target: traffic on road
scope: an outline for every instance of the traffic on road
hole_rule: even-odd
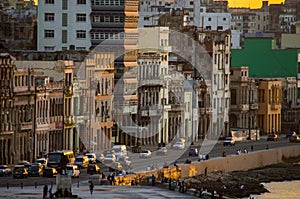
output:
[[[272,139],[268,136],[262,136],[260,140],[248,140],[240,141],[234,140],[234,144],[224,144],[229,139],[219,140],[215,142],[211,141],[195,143],[192,145],[187,142],[179,140],[172,145],[168,145],[163,147],[147,146],[141,146],[142,149],[140,153],[134,153],[129,149],[123,145],[114,147],[114,149],[107,150],[101,154],[91,153],[83,154],[75,157],[72,151],[54,152],[50,152],[47,156],[32,163],[22,160],[16,165],[0,165],[0,186],[34,186],[55,183],[55,176],[59,173],[70,175],[73,183],[89,179],[91,175],[99,174],[107,176],[114,172],[118,175],[162,168],[179,164],[189,163],[194,161],[198,161],[210,158],[223,158],[224,153],[228,156],[262,150],[268,150],[273,148],[289,146],[293,144],[298,144],[296,135],[292,135],[287,138],[286,135],[278,135]],[[96,157],[101,157],[101,159],[96,159]]]

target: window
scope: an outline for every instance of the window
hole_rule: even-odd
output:
[[[84,47],[76,47],[76,50],[82,51],[80,50],[86,50],[86,48]]]
[[[54,4],[54,0],[45,0],[45,4]]]
[[[86,14],[77,14],[76,17],[76,21],[79,22],[85,22],[86,20]]]
[[[76,33],[77,39],[82,39],[86,38],[86,31],[82,30],[77,30]]]
[[[68,26],[68,14],[66,13],[62,13],[62,26],[64,27]]]
[[[44,30],[44,37],[47,38],[54,38],[54,30]]]
[[[67,30],[62,30],[62,43],[67,43]]]
[[[44,46],[44,50],[47,51],[54,51],[54,46]]]
[[[67,10],[68,8],[68,0],[62,0],[62,10]]]
[[[94,16],[94,22],[100,22],[100,16]]]
[[[211,21],[211,18],[208,18],[208,21]]]
[[[226,18],[223,18],[223,21],[226,21]]]
[[[86,0],[77,0],[77,4],[86,4]]]
[[[44,21],[54,21],[54,15],[56,14],[52,13],[45,13],[44,16]]]

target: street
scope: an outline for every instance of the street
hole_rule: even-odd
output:
[[[214,141],[210,141],[205,144],[204,143],[201,147],[201,143],[195,143],[194,147],[200,148],[200,154],[202,151],[206,152],[212,149],[209,153],[210,158],[217,158],[222,156],[224,150],[228,156],[232,155],[236,155],[236,151],[240,149],[243,151],[245,147],[250,153],[252,144],[254,151],[262,150],[266,150],[267,144],[269,149],[286,146],[298,144],[299,143],[290,143],[288,139],[285,138],[285,134],[281,136],[279,136],[279,142],[269,141],[266,140],[266,136],[262,136],[261,140],[255,141],[251,140],[241,141],[236,142],[235,146],[223,146],[223,142],[219,141],[214,145]],[[139,153],[133,153],[129,152],[129,156],[132,162],[132,166],[135,172],[145,171],[149,165],[157,165],[160,169],[166,161],[169,164],[173,164],[177,159],[177,164],[182,164],[188,158],[192,161],[198,161],[198,157],[189,157],[188,154],[188,147],[184,150],[178,150],[168,149],[168,155],[156,155],[156,147],[147,147],[143,146],[142,148],[145,149],[147,148],[152,150],[152,158],[139,158]],[[51,183],[55,184],[55,178],[35,177],[29,177],[25,179],[14,179],[11,175],[6,177],[0,177],[0,187],[5,187],[8,185],[11,187],[21,187],[22,182],[24,186],[40,186],[46,184],[50,185]],[[77,184],[82,181],[88,180],[90,175],[88,174],[86,169],[81,169],[80,178],[73,178],[72,181],[73,184]],[[101,169],[105,174],[106,176],[110,173],[105,165],[100,165]]]

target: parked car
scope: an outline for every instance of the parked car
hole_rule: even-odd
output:
[[[36,176],[38,177],[43,175],[43,168],[42,164],[38,163],[39,164],[33,164],[30,168],[28,172],[29,174],[29,176]]]
[[[267,141],[278,141],[278,135],[276,134],[269,134],[267,138]]]
[[[22,161],[18,162],[17,166],[18,165],[22,165],[26,167],[28,171],[31,166],[31,163],[25,160]]]
[[[0,165],[0,176],[9,176],[13,173],[12,172],[11,168],[7,165]]]
[[[86,154],[85,154],[88,158],[90,164],[95,164],[97,159],[96,156],[96,154],[94,153],[88,153]]]
[[[233,137],[226,137],[224,141],[223,142],[223,146],[229,146],[227,145],[231,146],[234,146],[236,141],[235,140]]]
[[[120,162],[113,162],[109,169],[110,172],[116,172],[118,169],[118,171],[122,171],[122,167],[123,168]]]
[[[96,164],[89,164],[88,168],[87,169],[87,173],[90,174],[100,174],[100,167]]]
[[[173,149],[177,150],[177,149],[181,150],[185,148],[185,144],[184,143],[180,141],[181,142],[177,142],[173,145]]]
[[[286,138],[289,139],[291,137],[298,134],[295,133],[297,132],[291,131],[286,134]]]
[[[67,165],[66,170],[66,174],[70,176],[75,178],[75,177],[79,178],[80,172],[80,171],[77,165]]]
[[[13,178],[26,178],[28,177],[28,173],[27,168],[23,165],[15,165],[13,171]]]
[[[78,166],[80,168],[87,168],[89,163],[89,161],[88,156],[84,156],[80,155],[81,156],[77,156],[75,159],[75,160],[74,164]]]
[[[55,168],[47,167],[43,170],[43,177],[55,177],[58,173],[56,169]]]
[[[198,156],[198,149],[196,148],[190,148],[189,151],[189,156]]]
[[[37,163],[41,163],[44,168],[47,167],[48,159],[46,158],[40,158],[35,161],[36,165]]]
[[[152,153],[151,152],[150,150],[142,150],[140,154],[139,153],[139,158],[151,158]]]
[[[168,149],[166,147],[162,147],[156,151],[156,155],[167,155],[168,153]]]
[[[289,139],[290,142],[300,142],[300,135],[296,135],[298,134],[291,136]]]

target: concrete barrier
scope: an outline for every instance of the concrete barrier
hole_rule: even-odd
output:
[[[232,155],[230,156],[211,159],[199,162],[193,162],[192,164],[188,164],[178,165],[181,170],[180,178],[195,176],[195,175],[204,174],[205,168],[207,168],[207,172],[221,171],[226,172],[237,171],[241,170],[246,171],[246,170],[258,168],[266,166],[283,162],[284,159],[288,158],[299,157],[300,155],[300,145],[293,145],[295,146],[290,146],[279,148],[266,150],[262,151],[252,152],[246,154],[236,155]],[[153,171],[149,172],[141,172],[137,174],[145,176],[151,176],[153,173],[157,178],[158,172]]]

